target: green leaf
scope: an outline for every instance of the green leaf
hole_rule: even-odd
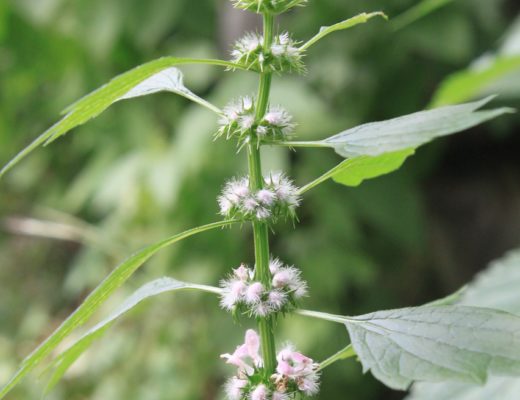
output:
[[[442,7],[452,2],[454,0],[423,0],[416,5],[412,7],[392,20],[391,25],[394,31],[399,30],[409,25],[433,12]]]
[[[513,250],[500,259],[492,262],[488,268],[477,276],[472,282],[468,284],[462,294],[460,301],[463,304],[474,306],[494,308],[518,314],[520,310],[520,250]],[[516,400],[520,391],[520,378],[507,378],[491,377],[485,386],[465,384],[447,383],[438,384],[432,383],[426,383],[414,384],[410,395],[406,400],[435,400],[439,399],[462,400],[486,400],[490,399],[511,400]]]
[[[415,149],[406,149],[406,150],[384,154],[375,157],[367,156],[363,156],[347,159],[320,177],[300,189],[300,193],[303,193],[331,178],[336,182],[348,186],[356,187],[360,185],[364,180],[371,179],[390,173],[400,168],[406,160],[409,157],[415,153]]]
[[[177,65],[186,64],[209,64],[223,66],[229,68],[241,68],[230,62],[218,60],[165,57],[139,66],[115,78],[105,85],[73,104],[64,111],[66,115],[58,122],[42,134],[18,154],[0,170],[0,178],[21,160],[40,145],[49,143],[76,127],[99,115],[115,102],[124,98],[137,86],[156,74]],[[178,79],[176,85],[168,84],[167,88],[158,89],[149,92],[155,92],[159,90],[170,90],[201,103],[205,102],[188,91],[181,88]],[[141,94],[136,90],[131,97],[144,95],[146,90],[151,90],[152,84],[141,86]],[[165,84],[165,79],[160,79],[161,84]],[[205,106],[210,107],[209,103],[204,103]]]
[[[300,48],[301,51],[304,51],[326,36],[336,31],[349,29],[359,24],[365,23],[369,21],[370,19],[378,16],[388,20],[388,17],[382,12],[373,12],[371,13],[363,13],[341,22],[330,26],[325,26],[321,27],[319,33],[317,34],[304,44]]]
[[[222,291],[218,288],[202,285],[188,283],[165,277],[150,282],[141,287],[130,296],[117,308],[107,317],[90,329],[64,352],[54,359],[50,367],[54,369],[46,388],[46,394],[54,387],[63,376],[68,369],[90,346],[97,338],[101,337],[106,330],[112,325],[114,321],[148,298],[159,295],[163,293],[185,289],[189,289],[200,290],[218,294]]]
[[[24,376],[32,370],[54,349],[76,328],[84,324],[90,317],[106,300],[113,292],[127,281],[133,273],[158,251],[166,247],[196,234],[229,225],[237,221],[231,220],[218,222],[195,228],[173,236],[146,247],[133,255],[113,270],[110,274],[56,330],[28,356],[24,359],[18,370],[5,385],[0,391],[0,399],[4,398],[20,381]]]
[[[504,114],[514,112],[509,108],[503,108],[481,111],[475,111],[490,101],[492,96],[483,100],[476,102],[438,108],[433,110],[423,111],[384,121],[365,124],[345,131],[320,142],[322,145],[334,148],[337,153],[345,157],[356,157],[364,155],[376,156],[381,154],[420,146],[436,138],[452,134],[467,129]]]
[[[520,249],[509,252],[502,258],[491,263],[487,269],[479,274],[472,282],[467,285],[467,289],[462,298],[461,303],[474,306],[494,308],[513,313],[520,314]]]
[[[505,376],[520,375],[520,317],[501,311],[484,308],[461,306],[425,306],[421,307],[381,311],[356,317],[342,317],[329,314],[305,311],[300,311],[301,314],[343,323],[347,326],[353,347],[363,366],[364,372],[370,370],[374,376],[388,386],[394,389],[406,390],[413,381],[427,381],[431,382],[450,381],[484,383],[488,375]]]
[[[428,383],[421,383],[413,385],[410,395],[406,397],[406,400],[493,400],[517,400],[520,392],[520,379],[516,378],[502,377],[492,377],[484,386],[476,385],[470,385],[462,383],[450,382],[434,384]]]
[[[433,107],[437,107],[448,104],[453,104],[458,102],[471,100],[481,94],[491,85],[495,82],[513,72],[520,71],[520,56],[512,56],[508,57],[498,57],[484,67],[470,67],[469,69],[457,72],[451,75],[443,81],[433,98],[431,105]]]

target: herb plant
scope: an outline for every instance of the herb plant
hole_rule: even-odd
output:
[[[233,46],[231,61],[166,57],[142,65],[114,79],[106,85],[67,108],[63,118],[12,159],[0,172],[0,177],[38,146],[49,143],[101,113],[118,101],[165,91],[182,96],[214,112],[219,120],[212,140],[227,140],[237,148],[237,156],[248,158],[248,175],[232,177],[224,186],[217,200],[221,220],[180,233],[144,248],[121,263],[48,338],[23,361],[19,369],[0,391],[0,398],[4,398],[28,373],[45,360],[72,331],[84,324],[103,303],[149,259],[161,249],[200,233],[237,224],[252,227],[255,259],[233,267],[217,287],[179,281],[171,278],[160,278],[141,287],[108,317],[96,325],[51,362],[51,375],[47,390],[53,387],[77,358],[121,316],[145,299],[167,292],[189,289],[214,293],[222,306],[236,320],[251,318],[256,319],[257,329],[245,331],[244,343],[221,357],[235,369],[235,374],[227,380],[224,390],[228,400],[279,400],[318,395],[322,370],[341,359],[357,358],[366,370],[392,389],[407,390],[413,382],[441,382],[484,383],[489,376],[516,376],[520,374],[520,317],[501,310],[476,306],[462,300],[465,295],[461,293],[418,307],[381,311],[359,316],[344,316],[299,309],[299,301],[310,293],[301,271],[279,259],[269,250],[269,236],[279,223],[298,225],[298,209],[306,192],[331,179],[340,184],[355,187],[364,181],[395,171],[414,153],[416,148],[436,138],[456,133],[512,111],[508,108],[482,110],[492,97],[469,103],[445,106],[392,119],[354,127],[322,140],[297,141],[297,123],[283,107],[271,104],[269,100],[273,74],[305,74],[305,54],[330,33],[352,28],[376,18],[387,18],[382,12],[364,13],[320,30],[305,43],[300,43],[287,32],[279,31],[275,22],[277,16],[305,4],[307,0],[233,0],[234,7],[262,15],[263,33],[248,33]],[[283,338],[276,338],[274,328],[278,320],[289,313],[340,323],[346,327],[351,343],[327,359],[319,362],[300,352]],[[224,67],[229,71],[244,70],[259,75],[259,92],[233,99],[222,109],[193,93],[183,83],[183,76],[177,65],[206,64]],[[262,172],[261,148],[280,146],[293,150],[302,147],[333,150],[346,160],[300,188],[282,171]]]

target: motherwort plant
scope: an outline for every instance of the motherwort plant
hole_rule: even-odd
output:
[[[413,381],[484,383],[488,375],[509,376],[520,375],[520,317],[500,311],[459,304],[459,295],[418,307],[376,312],[360,316],[342,316],[300,309],[297,302],[310,293],[300,270],[279,260],[269,250],[269,236],[276,223],[298,224],[297,210],[306,192],[330,179],[347,186],[357,186],[364,180],[374,178],[396,170],[413,154],[416,148],[436,138],[458,132],[510,112],[508,108],[481,110],[491,99],[427,110],[385,121],[368,123],[317,141],[297,141],[297,126],[291,115],[281,106],[269,103],[272,74],[305,73],[305,55],[313,46],[330,33],[351,28],[376,17],[387,18],[382,12],[364,13],[331,26],[323,27],[307,42],[296,41],[289,33],[279,30],[275,20],[278,15],[305,4],[306,0],[234,0],[234,7],[262,15],[263,33],[248,33],[233,46],[230,61],[165,57],[140,66],[114,79],[106,85],[67,108],[64,117],[21,152],[0,171],[1,176],[39,145],[49,143],[102,112],[116,101],[167,91],[184,97],[216,113],[218,122],[213,139],[228,139],[238,150],[237,157],[248,157],[249,175],[230,178],[217,201],[222,220],[185,231],[144,248],[117,266],[52,335],[30,354],[0,391],[0,398],[4,398],[29,372],[46,359],[72,331],[85,323],[107,298],[156,252],[179,241],[203,232],[236,224],[252,226],[255,259],[231,269],[216,287],[162,278],[143,286],[116,310],[51,361],[52,373],[49,388],[58,381],[67,369],[112,322],[144,299],[170,291],[185,289],[200,290],[216,294],[222,307],[236,319],[251,318],[257,321],[257,330],[247,330],[243,343],[232,352],[223,354],[222,359],[236,369],[225,385],[225,394],[229,400],[283,400],[315,395],[319,392],[320,376],[325,368],[338,360],[357,357],[363,368],[391,388],[405,390]],[[299,352],[283,338],[275,338],[273,326],[281,318],[293,312],[342,324],[347,328],[351,344],[326,360],[319,362]],[[224,67],[228,71],[245,70],[258,75],[259,85],[257,94],[246,93],[232,100],[221,109],[196,95],[184,86],[181,71],[175,67],[190,64],[208,64]],[[298,188],[284,172],[274,171],[262,175],[260,149],[264,146],[330,148],[346,159],[310,183]]]

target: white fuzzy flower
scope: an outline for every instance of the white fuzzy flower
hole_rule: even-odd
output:
[[[283,265],[283,263],[277,258],[271,258],[269,264],[270,273],[274,275]]]
[[[272,215],[270,210],[266,208],[262,207],[258,207],[256,211],[256,218],[259,220],[264,220],[270,218],[271,216]]]
[[[228,400],[242,400],[242,393],[243,389],[247,386],[248,381],[234,376],[228,380],[225,386],[225,392]]]
[[[272,400],[289,400],[290,398],[288,394],[275,391],[272,395]]]
[[[248,286],[246,291],[245,294],[245,299],[246,303],[250,304],[255,304],[259,303],[264,292],[264,286],[259,282],[254,282]]]
[[[246,281],[252,277],[252,270],[248,268],[247,268],[245,264],[241,264],[238,268],[233,270],[233,272],[234,276],[235,276],[242,281]]]
[[[274,289],[269,292],[267,301],[270,308],[274,311],[280,310],[286,304],[287,300],[287,294],[280,290],[279,290]]]
[[[261,318],[265,317],[274,311],[271,308],[268,303],[264,302],[258,302],[253,306],[252,310],[255,317],[261,317]]]
[[[262,204],[266,206],[269,206],[273,204],[277,198],[275,193],[272,191],[268,189],[263,189],[259,191],[258,191],[256,195],[257,200]]]
[[[260,125],[256,128],[256,134],[261,137],[266,136],[268,133],[269,132],[268,127]]]
[[[241,205],[242,210],[247,214],[254,214],[256,211],[259,205],[257,201],[253,198],[252,197],[248,197],[243,200],[243,201]]]
[[[263,384],[260,384],[251,392],[250,397],[251,400],[268,400],[269,392],[268,388]]]

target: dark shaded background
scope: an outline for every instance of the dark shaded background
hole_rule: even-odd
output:
[[[216,117],[178,97],[161,94],[116,105],[99,118],[25,160],[0,183],[0,382],[5,382],[23,356],[56,327],[121,259],[145,244],[196,225],[218,219],[215,197],[226,178],[246,171],[245,154],[236,155],[233,144],[212,141]],[[520,206],[519,116],[511,115],[424,147],[398,172],[351,189],[328,182],[306,195],[297,229],[279,225],[272,240],[272,253],[301,267],[313,293],[304,307],[343,314],[355,314],[384,308],[417,305],[454,291],[492,260],[519,244]],[[0,160],[2,164],[54,121],[65,106],[117,74],[161,55],[227,57],[231,42],[245,30],[255,30],[258,17],[233,10],[227,2],[206,0],[18,0],[0,3]],[[323,138],[357,124],[413,112],[427,107],[440,83],[453,72],[462,70],[483,54],[498,51],[520,8],[516,1],[474,0],[455,2],[395,32],[391,22],[376,21],[329,37],[307,54],[308,74],[303,77],[292,76],[274,79],[273,102],[288,107],[298,121],[301,140]],[[77,363],[49,399],[220,399],[219,386],[232,371],[217,358],[239,344],[247,323],[237,327],[208,295],[176,294],[155,299],[139,307],[115,327]],[[250,230],[246,227],[201,235],[161,253],[103,308],[98,320],[140,284],[163,275],[200,283],[214,284],[233,266],[253,260]],[[369,1],[311,0],[309,6],[286,15],[278,23],[301,40],[311,37],[321,25],[328,25],[362,11],[383,10],[392,18],[417,3],[403,0]],[[331,366],[323,375],[322,399],[401,399],[403,394],[387,390],[351,360]],[[349,342],[343,327],[292,316],[277,327],[280,341],[290,340],[319,361]],[[231,98],[256,91],[256,75],[239,72],[233,74],[211,67],[184,68],[187,86],[222,107]],[[327,150],[264,150],[265,169],[286,169],[298,184],[304,184],[336,164],[340,158]],[[493,105],[520,106],[519,71]],[[39,398],[41,382],[33,377],[12,398]]]

